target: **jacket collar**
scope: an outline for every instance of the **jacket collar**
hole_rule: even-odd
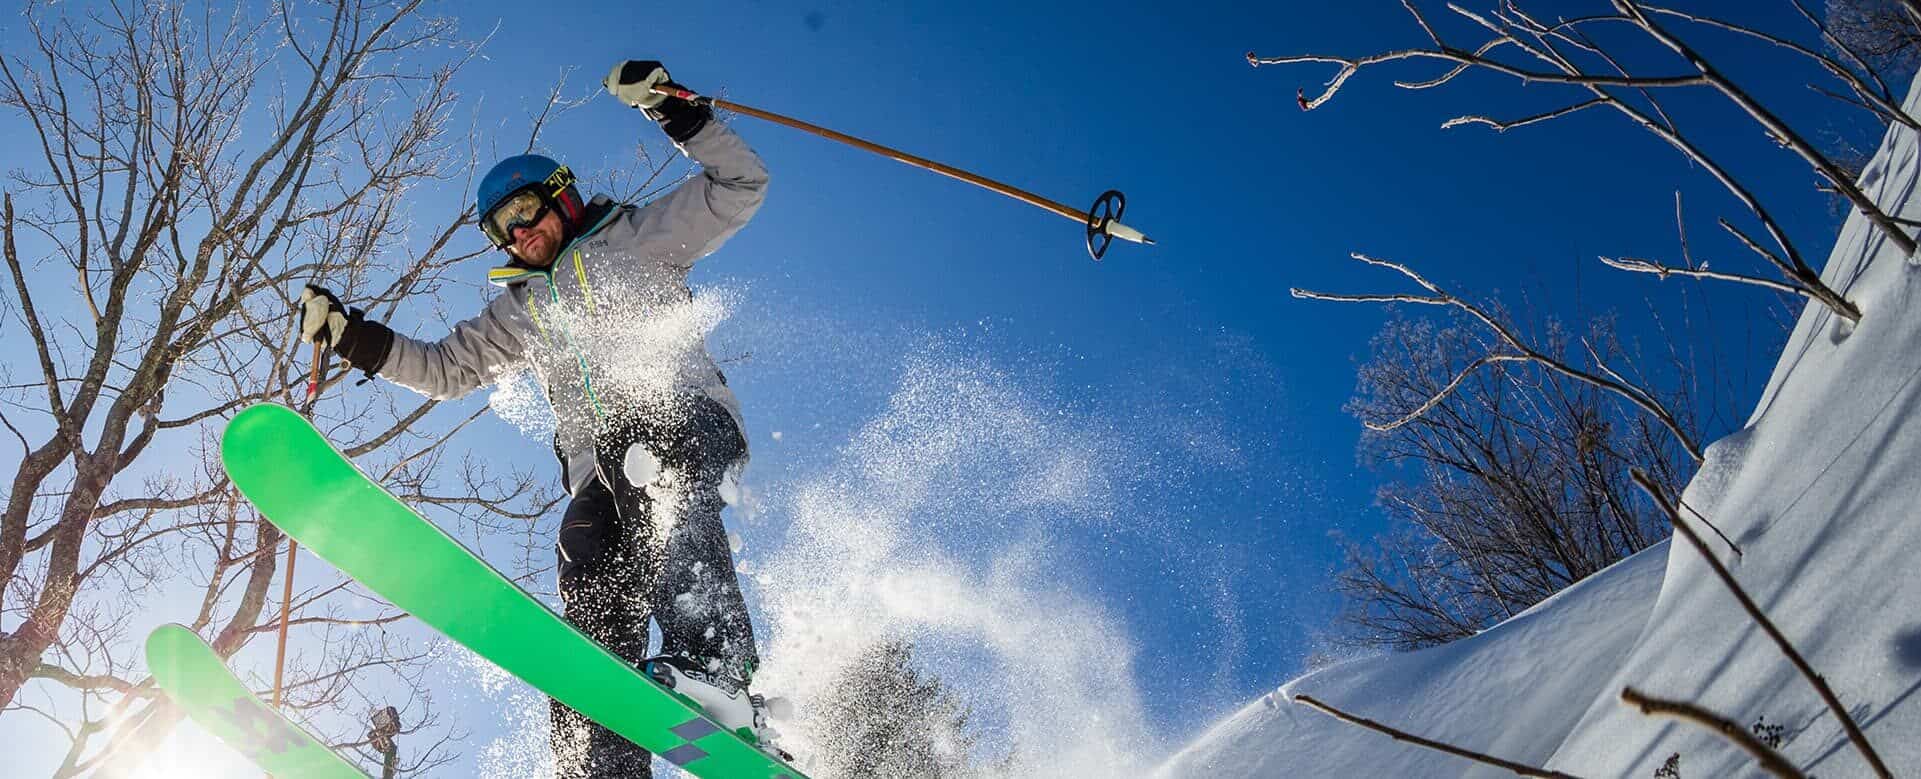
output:
[[[591,226],[573,238],[555,254],[555,260],[570,251],[581,240],[596,233],[607,225],[620,209],[607,195],[598,195],[586,206],[582,222]],[[508,253],[510,259],[505,265],[488,270],[488,282],[496,286],[510,287],[536,277],[552,278],[552,263],[546,268],[535,268],[526,264],[520,259]]]

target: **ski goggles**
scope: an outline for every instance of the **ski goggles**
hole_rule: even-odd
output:
[[[514,244],[514,230],[530,227],[540,222],[551,209],[551,201],[533,188],[524,188],[509,196],[499,204],[481,220],[481,228],[496,248],[506,248]]]

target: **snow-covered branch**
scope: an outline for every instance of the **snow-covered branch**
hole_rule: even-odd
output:
[[[1776,280],[1742,274],[1714,271],[1703,268],[1690,268],[1670,266],[1656,261],[1640,258],[1601,256],[1600,261],[1609,267],[1623,271],[1653,274],[1664,280],[1671,276],[1676,276],[1726,281],[1753,285],[1784,293],[1812,297],[1809,291],[1801,287]]]
[[[1802,45],[1737,24],[1624,0],[1612,0],[1613,13],[1544,22],[1534,19],[1515,2],[1503,2],[1493,14],[1482,15],[1450,3],[1448,9],[1487,37],[1472,49],[1454,45],[1408,0],[1403,5],[1431,41],[1431,45],[1356,57],[1316,54],[1265,57],[1248,52],[1250,65],[1332,64],[1340,67],[1317,96],[1299,95],[1303,110],[1321,107],[1361,70],[1390,63],[1436,61],[1448,64],[1444,72],[1425,80],[1396,80],[1395,86],[1409,90],[1440,87],[1470,69],[1511,76],[1524,84],[1554,84],[1577,87],[1588,97],[1556,109],[1506,120],[1475,112],[1446,120],[1444,129],[1478,124],[1499,131],[1542,124],[1599,106],[1610,107],[1633,123],[1659,138],[1711,176],[1756,218],[1775,247],[1771,251],[1729,226],[1740,241],[1778,269],[1787,281],[1763,286],[1793,292],[1824,304],[1846,319],[1859,320],[1859,308],[1823,282],[1758,195],[1715,159],[1706,146],[1681,132],[1652,93],[1656,90],[1699,87],[1712,89],[1816,171],[1823,181],[1880,229],[1908,256],[1916,253],[1917,240],[1856,185],[1844,166],[1825,154],[1686,41],[1654,20],[1657,15],[1734,32],[1811,60],[1857,96],[1854,101],[1888,121],[1910,126],[1920,124],[1900,111],[1876,73],[1856,58],[1843,62]],[[1584,30],[1602,24],[1639,30],[1649,43],[1677,56],[1693,73],[1655,76],[1635,75]],[[1693,273],[1700,278],[1756,283],[1752,275]],[[1646,105],[1628,101],[1620,91],[1639,93]]]
[[[1744,111],[1773,137],[1800,156],[1833,186],[1841,192],[1857,210],[1882,229],[1904,255],[1913,256],[1918,248],[1915,239],[1894,223],[1873,199],[1855,185],[1853,177],[1752,95],[1713,65],[1703,54],[1653,20],[1635,0],[1613,0],[1615,8],[1651,36],[1690,63],[1711,86]]]
[[[1501,132],[1563,117],[1597,105],[1605,105],[1605,101],[1598,99],[1591,99],[1572,105],[1531,116],[1510,120],[1498,120],[1478,115],[1463,115],[1444,122],[1441,127],[1445,129],[1474,124],[1484,125]]]
[[[1837,38],[1798,0],[1790,0],[1797,10],[1820,34],[1823,41],[1849,59],[1845,64],[1812,48],[1754,28],[1724,20],[1647,4],[1640,6],[1650,13],[1682,19],[1691,23],[1725,30],[1755,39],[1792,52],[1813,62],[1847,87],[1855,96],[1845,102],[1878,115],[1884,123],[1901,125],[1921,131],[1921,122],[1904,111],[1880,75],[1844,42]]]

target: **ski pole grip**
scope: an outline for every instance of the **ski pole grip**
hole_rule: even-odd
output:
[[[321,344],[317,340],[313,346],[313,355],[311,361],[305,401],[310,409],[318,397],[322,375],[325,352]]]
[[[655,84],[650,87],[650,92],[691,102],[697,102],[703,99],[700,95],[688,90],[664,84]]]

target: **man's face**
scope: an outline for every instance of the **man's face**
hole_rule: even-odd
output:
[[[560,247],[563,233],[560,217],[556,210],[550,209],[539,221],[531,226],[515,228],[512,235],[514,242],[507,250],[527,265],[536,268],[545,268],[551,265]]]

